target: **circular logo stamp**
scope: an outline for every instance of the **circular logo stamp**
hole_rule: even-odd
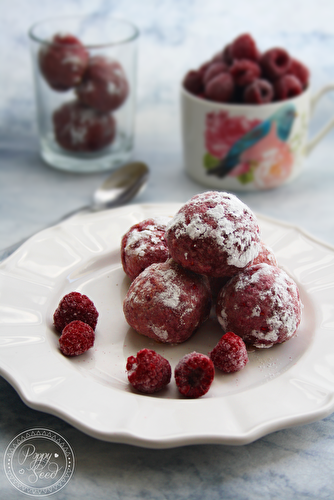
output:
[[[5,451],[4,460],[4,467],[6,475],[11,484],[21,492],[31,496],[48,496],[58,491],[66,485],[70,479],[74,471],[75,461],[74,454],[68,442],[58,433],[48,429],[38,428],[24,431],[15,437],[10,443]]]

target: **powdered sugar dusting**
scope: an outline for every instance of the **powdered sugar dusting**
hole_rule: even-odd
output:
[[[270,347],[276,343],[288,340],[295,334],[300,322],[300,314],[302,305],[299,296],[297,285],[282,269],[265,264],[260,264],[247,269],[249,271],[239,273],[233,281],[232,291],[238,296],[236,304],[238,310],[240,308],[240,314],[246,315],[246,309],[240,306],[256,299],[256,303],[248,314],[250,322],[249,324],[254,324],[251,318],[259,318],[258,327],[245,334],[249,335],[257,340],[252,344],[256,347]],[[223,297],[219,320],[224,329],[230,328],[229,319],[229,310],[231,310],[231,302],[226,309]],[[222,296],[230,294],[231,290],[224,289]]]
[[[166,231],[173,231],[176,238],[188,237],[192,240],[209,238],[215,241],[218,246],[223,248],[227,255],[227,263],[232,266],[243,268],[256,257],[259,251],[260,234],[255,216],[247,206],[238,199],[235,195],[227,193],[213,191],[194,196],[189,202],[184,205],[167,226]],[[191,218],[187,221],[186,213],[191,210]],[[207,204],[207,208],[203,214],[203,204]],[[258,230],[257,238],[255,228]]]
[[[142,257],[146,255],[148,250],[153,246],[162,250],[164,250],[166,245],[163,230],[167,223],[170,219],[167,217],[160,217],[158,218],[152,219],[152,223],[143,229],[135,228],[129,232],[126,244],[124,250],[126,256],[136,255]]]
[[[126,319],[134,329],[143,334],[162,342],[173,343],[179,343],[185,341],[203,321],[209,317],[211,302],[209,286],[207,278],[190,273],[176,263],[171,258],[163,263],[152,264],[140,273],[132,283],[125,298],[123,307]]]

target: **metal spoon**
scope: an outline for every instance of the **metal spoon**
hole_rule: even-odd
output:
[[[93,212],[122,205],[128,202],[146,186],[149,175],[149,169],[147,165],[141,162],[132,162],[122,166],[111,173],[111,174],[93,194],[93,200],[91,204],[72,211],[68,213],[56,222],[49,225],[51,226],[81,212]],[[1,250],[0,251],[0,262],[9,256],[26,241],[33,235],[31,235]]]

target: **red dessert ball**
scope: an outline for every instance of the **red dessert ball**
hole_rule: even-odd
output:
[[[208,191],[194,196],[182,207],[167,226],[166,237],[171,257],[184,267],[200,274],[215,277],[221,277],[232,276],[245,267],[258,255],[260,248],[260,230],[255,216],[249,208],[234,195],[226,192]]]
[[[83,78],[76,90],[77,96],[82,103],[95,109],[103,113],[114,111],[124,103],[129,93],[129,85],[123,69],[120,63],[116,61],[108,59],[102,56],[94,56],[89,59],[88,65]]]
[[[262,263],[266,263],[277,267],[278,263],[275,255],[273,250],[266,244],[262,241],[260,243],[260,249],[259,254],[255,258],[250,265],[258,264]]]
[[[277,267],[262,263],[250,266],[245,269],[232,278],[224,287],[218,295],[216,308],[218,320],[225,331],[232,331],[243,339],[245,343],[258,348],[267,348],[291,339],[295,334],[300,323],[302,306],[297,285],[283,270]]]
[[[160,217],[147,219],[137,224],[133,225],[123,237],[121,243],[121,259],[124,272],[129,276],[131,280],[137,277],[145,268],[154,263],[165,262],[169,257],[169,252],[165,236],[165,232],[167,223],[170,219],[167,217]]]
[[[129,382],[133,387],[135,389],[142,393],[151,394],[159,391],[169,384],[171,377],[171,367],[169,361],[153,350],[145,348],[139,351],[136,356],[132,356],[128,357],[126,367]]]
[[[94,331],[88,324],[78,320],[75,320],[64,327],[62,334],[59,339],[59,343],[60,349],[63,354],[67,356],[76,356],[80,355],[84,353],[94,345],[95,335]]]
[[[232,373],[241,370],[249,362],[246,346],[243,340],[232,332],[228,332],[222,336],[222,337],[214,348],[209,354],[210,359],[213,361],[214,366],[225,373]]]
[[[78,152],[92,152],[97,151],[111,144],[115,138],[116,128],[116,123],[113,116],[85,106],[76,101],[72,101],[64,104],[54,112],[53,117],[54,132],[57,143],[66,150]]]
[[[197,352],[193,352],[186,355],[180,360],[175,368],[174,374],[177,387],[180,393],[184,396],[190,398],[198,398],[206,394],[210,388],[214,378],[214,364],[208,356]]]
[[[207,278],[191,272],[183,268],[169,258],[166,262],[153,264],[148,267],[131,283],[123,304],[124,315],[129,325],[141,334],[160,342],[165,343],[178,344],[188,339],[193,333],[209,316],[211,305],[211,294]]]
[[[54,326],[58,332],[62,332],[66,325],[75,320],[79,320],[89,325],[94,330],[95,330],[99,314],[94,304],[87,296],[77,292],[71,292],[63,297],[54,313],[53,318]]]
[[[69,90],[79,84],[86,69],[88,61],[88,53],[80,41],[74,36],[70,34],[56,34],[50,42],[44,45],[39,54],[39,61],[40,69],[45,79],[54,90],[61,91]]]

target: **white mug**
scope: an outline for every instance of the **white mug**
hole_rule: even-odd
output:
[[[324,87],[312,98],[309,88],[295,98],[262,105],[224,104],[207,100],[194,96],[181,86],[181,109],[184,163],[187,174],[197,182],[209,188],[236,191],[252,191],[274,188],[292,181],[301,173],[304,159],[315,146],[334,125],[334,118],[321,129],[311,141],[307,140],[310,120],[316,104],[323,94],[334,89],[334,83]]]

